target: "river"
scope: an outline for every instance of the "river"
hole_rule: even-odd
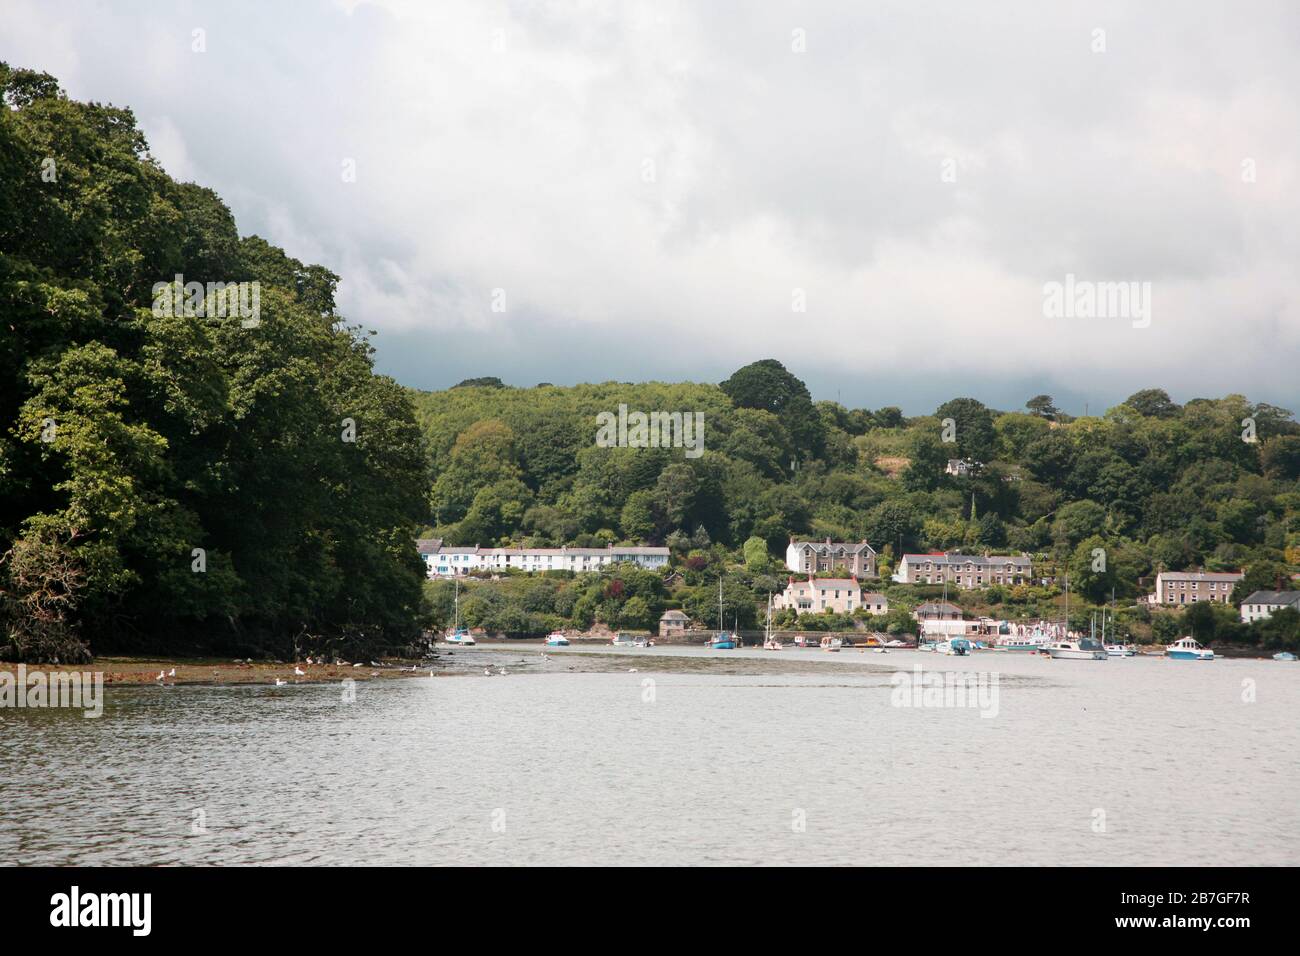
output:
[[[0,859],[9,864],[717,864],[998,865],[1011,864],[1298,865],[1300,845],[1294,814],[1300,786],[1300,664],[1250,660],[1175,662],[1154,658],[1075,662],[989,652],[951,659],[920,652],[720,651],[669,646],[628,651],[507,645],[456,650],[458,675],[358,683],[351,703],[338,685],[110,687],[100,719],[67,710],[0,710]],[[995,706],[904,706],[893,681],[911,680],[916,667],[997,680]]]

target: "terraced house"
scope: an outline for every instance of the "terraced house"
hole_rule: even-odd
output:
[[[1183,605],[1206,600],[1225,604],[1229,599],[1235,583],[1244,577],[1243,572],[1167,571],[1157,574],[1154,603],[1166,605]]]
[[[842,567],[849,575],[859,578],[877,576],[877,554],[866,540],[857,543],[847,542],[832,542],[829,537],[823,542],[797,541],[792,537],[787,548],[786,561],[787,568],[791,571],[803,574],[825,573]]]
[[[918,584],[940,584],[946,582],[963,589],[980,588],[996,585],[1015,585],[1032,583],[1032,562],[1027,554],[1008,556],[970,555],[942,552],[921,554],[905,554],[892,577],[895,582]]]
[[[610,545],[604,548],[481,548],[477,546],[445,546],[440,539],[419,539],[416,546],[426,565],[428,577],[454,577],[481,570],[500,571],[511,569],[533,572],[564,570],[579,572],[595,571],[612,564],[630,562],[650,569],[665,568],[669,562],[668,547]]]

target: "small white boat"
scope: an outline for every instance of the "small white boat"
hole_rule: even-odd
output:
[[[1080,660],[1106,660],[1108,655],[1104,646],[1097,641],[1089,638],[1053,641],[1044,646],[1044,651],[1053,659]]]
[[[1137,652],[1135,645],[1129,644],[1121,644],[1114,643],[1110,644],[1106,644],[1105,647],[1108,657],[1132,657],[1136,656]]]
[[[459,627],[449,633],[445,639],[447,644],[460,645],[473,645],[476,643],[474,639],[467,629],[463,627]]]
[[[1274,654],[1272,658],[1275,661],[1292,662],[1297,660],[1297,655],[1290,652],[1283,651]]]
[[[972,648],[970,642],[964,638],[953,638],[938,643],[932,648],[935,653],[951,656],[968,656]]]
[[[794,641],[795,647],[807,647],[812,646],[808,638],[804,635],[800,634],[795,637]]]
[[[896,647],[905,647],[907,646],[906,642],[898,639],[890,639],[892,640],[885,641],[882,646],[887,648]]]
[[[821,639],[820,645],[821,649],[836,652],[840,651],[843,644],[842,638],[827,636]]]
[[[562,632],[556,631],[548,635],[545,642],[546,646],[569,646],[570,642]]]
[[[1170,659],[1179,660],[1214,660],[1214,650],[1202,646],[1193,638],[1188,636],[1180,639],[1167,646],[1165,650],[1165,656]]]

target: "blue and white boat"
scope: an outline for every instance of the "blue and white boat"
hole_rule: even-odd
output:
[[[1180,639],[1166,647],[1165,656],[1170,659],[1181,660],[1214,660],[1214,650],[1202,646],[1193,638],[1189,636]]]
[[[952,656],[968,656],[971,650],[971,644],[967,639],[955,637],[944,641],[940,642],[934,646],[934,652],[940,654]]]
[[[1131,644],[1111,643],[1104,646],[1109,657],[1134,657],[1137,653],[1136,647]]]
[[[1276,661],[1297,661],[1297,654],[1284,651],[1274,654],[1272,659]]]
[[[459,581],[458,578],[455,583],[454,611],[455,615],[454,627],[445,639],[446,643],[456,645],[475,645],[475,641],[466,628],[459,623]]]
[[[459,626],[446,636],[446,643],[454,645],[473,645],[476,643],[474,639],[467,629],[463,626]]]
[[[569,646],[570,643],[566,636],[561,632],[556,631],[549,634],[545,642],[546,646]]]
[[[729,634],[723,630],[723,588],[721,575],[719,581],[719,627],[713,638],[707,642],[707,646],[717,649],[734,649],[739,643],[738,637],[734,632]]]

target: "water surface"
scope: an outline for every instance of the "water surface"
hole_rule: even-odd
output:
[[[960,660],[916,652],[716,651],[686,648],[548,650],[545,660],[535,645],[456,651],[458,676],[358,683],[355,702],[344,703],[339,685],[109,688],[103,718],[88,721],[75,711],[0,710],[0,861],[24,864],[1191,864],[1300,864],[1294,815],[1300,784],[1300,664],[1257,661],[1172,662],[1154,658],[1075,663],[988,652]],[[893,707],[891,675],[919,663],[928,670],[999,672],[997,717],[983,718],[978,709]]]

